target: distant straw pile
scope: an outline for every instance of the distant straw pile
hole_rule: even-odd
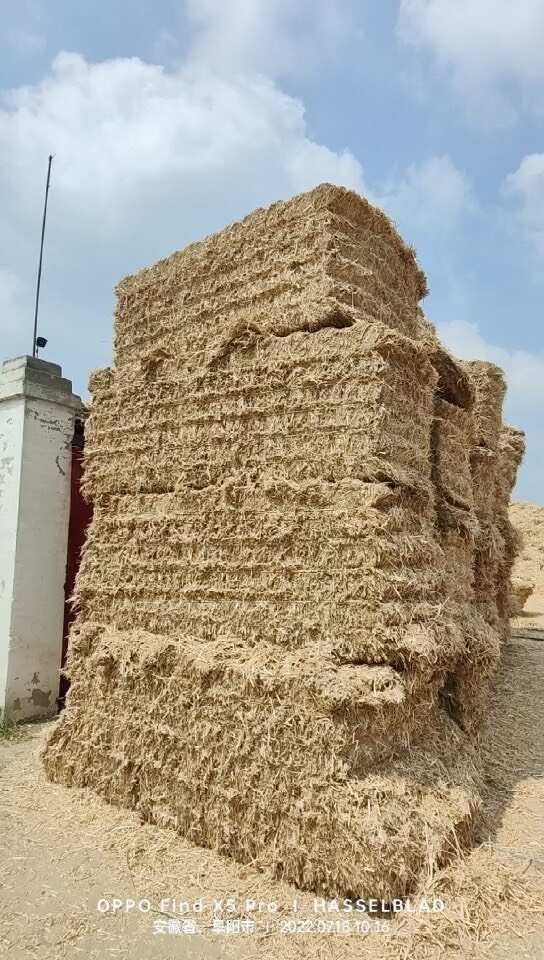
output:
[[[458,365],[443,349],[417,306],[427,287],[413,255],[384,215],[349,190],[323,185],[308,193],[254,214],[119,284],[115,332],[115,369],[94,373],[92,414],[86,444],[87,489],[95,511],[77,587],[79,615],[71,640],[68,670],[72,684],[67,708],[45,751],[46,770],[55,780],[93,787],[109,800],[137,808],[142,816],[245,862],[259,861],[298,885],[338,895],[360,893],[387,898],[407,894],[423,874],[468,840],[480,797],[476,733],[507,621],[500,596],[516,549],[505,511],[521,448],[521,435],[501,426],[499,374],[481,373],[481,365]]]
[[[514,528],[520,547],[513,571],[512,582],[512,616],[520,617],[529,598],[535,594],[528,607],[532,607],[534,599],[538,607],[544,594],[544,507],[529,502],[513,501],[510,505],[509,516]]]

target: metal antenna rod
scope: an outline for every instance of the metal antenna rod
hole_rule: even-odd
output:
[[[38,316],[39,301],[41,281],[43,253],[45,230],[47,210],[48,196],[50,184],[51,167],[53,155],[49,155],[43,215],[41,237],[36,294],[34,320],[33,343],[32,356],[37,357],[37,346],[36,342],[37,338]]]

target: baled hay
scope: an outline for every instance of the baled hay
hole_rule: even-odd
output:
[[[234,635],[252,645],[264,639],[290,646],[320,640],[341,657],[379,663],[403,654],[402,640],[408,625],[431,622],[424,657],[448,661],[452,630],[440,623],[442,557],[434,533],[430,432],[436,374],[420,346],[384,327],[362,323],[348,330],[324,329],[312,335],[297,332],[281,338],[250,331],[239,353],[228,338],[216,361],[195,376],[141,383],[140,396],[128,401],[134,382],[125,383],[119,373],[96,380],[91,427],[87,438],[87,489],[96,500],[97,522],[92,528],[77,586],[83,615],[121,627],[129,616],[135,627],[161,634],[175,633],[181,618],[188,633],[206,639]],[[146,402],[153,405],[155,429],[143,436],[139,427],[146,417]],[[138,457],[138,472],[134,475],[130,453]]]
[[[185,487],[198,488],[266,474],[295,483],[319,478],[332,482],[348,477],[369,481],[383,480],[431,493],[429,419],[431,415],[436,374],[420,346],[379,324],[360,323],[348,330],[324,329],[315,334],[295,332],[280,338],[255,330],[233,331],[218,354],[194,371],[170,353],[160,379],[148,381],[145,364],[136,380],[125,378],[122,370],[101,378],[112,386],[96,393],[88,436],[88,493],[93,497],[102,492],[164,492]],[[130,466],[138,460],[137,477]],[[241,336],[245,347],[237,350]]]
[[[380,663],[402,654],[415,661],[419,653],[404,642],[408,627],[426,626],[427,641],[422,646],[422,658],[445,659],[448,645],[441,622],[443,561],[430,524],[419,511],[419,499],[382,485],[346,479],[338,483],[311,482],[297,486],[271,481],[257,487],[234,485],[203,492],[189,489],[172,494],[106,497],[95,501],[96,523],[91,528],[77,586],[82,617],[106,621],[121,630],[129,617],[140,629],[168,635],[182,628],[190,635],[207,639],[237,637],[252,647],[265,640],[289,649],[320,642],[339,657]]]
[[[512,602],[510,578],[515,558],[519,548],[517,535],[508,518],[508,506],[517,471],[525,449],[523,432],[502,423],[502,406],[505,390],[504,375],[494,364],[473,361],[461,365],[474,382],[476,400],[474,410],[474,442],[470,456],[475,512],[479,527],[474,546],[474,574],[473,579],[474,597],[479,611],[490,625],[505,639],[509,636],[509,619]]]
[[[459,365],[441,347],[417,306],[426,286],[414,258],[384,215],[350,192],[325,185],[286,203],[274,205],[120,283],[115,328],[116,367],[92,376],[93,405],[86,440],[86,489],[96,508],[76,588],[79,607],[68,667],[72,685],[65,712],[45,752],[45,766],[53,779],[90,786],[109,799],[245,862],[258,860],[292,883],[341,895],[365,888],[378,896],[399,896],[415,888],[421,873],[468,839],[478,800],[478,756],[473,744],[498,656],[497,547],[509,534],[494,523],[497,496],[483,511],[474,495],[474,449],[490,450],[495,492],[500,431],[499,375]],[[485,420],[485,389],[496,392],[493,416]]]
[[[536,597],[540,598],[544,593],[544,507],[532,503],[520,501],[515,501],[510,504],[509,517],[518,540],[518,551],[513,569],[513,580],[529,581],[534,583]]]
[[[473,421],[471,412],[438,397],[435,402],[434,412],[435,420],[434,428],[435,448],[435,479],[438,496],[442,499],[469,512],[474,509],[474,499],[470,455],[473,444]]]
[[[474,597],[474,574],[475,542],[479,532],[479,526],[473,513],[451,504],[446,499],[440,499],[437,504],[437,519],[441,545],[444,556],[444,582],[443,591],[448,600],[471,603]]]
[[[507,510],[510,502],[510,496],[516,481],[517,472],[525,452],[525,436],[524,432],[505,423],[501,429],[499,439],[498,497],[503,500],[500,505],[502,510]]]
[[[44,759],[50,778],[79,786],[90,785],[109,801],[137,808],[143,819],[176,829],[192,840],[242,861],[266,865],[277,876],[330,895],[368,891],[385,899],[409,893],[420,874],[444,862],[467,839],[478,804],[476,757],[456,723],[433,700],[414,702],[405,675],[385,667],[339,667],[330,661],[277,657],[274,663],[266,649],[254,650],[248,659],[244,645],[188,640],[168,640],[146,635],[104,631],[89,626],[73,635],[70,671],[72,682],[69,711],[51,736]],[[410,734],[409,709],[433,713],[432,734],[414,743]]]
[[[471,735],[477,731],[483,721],[492,683],[500,660],[499,641],[501,625],[494,594],[495,579],[491,580],[492,605],[483,604],[481,586],[474,583],[478,560],[476,545],[480,537],[480,528],[474,513],[440,500],[437,506],[437,515],[441,544],[445,559],[444,576],[445,616],[448,611],[451,618],[459,627],[463,640],[459,655],[448,671],[440,694],[443,704],[463,730]]]
[[[352,191],[324,184],[307,193],[256,211],[240,221],[122,281],[117,287],[118,301],[115,320],[115,351],[117,368],[139,361],[149,348],[173,351],[176,356],[192,357],[196,367],[229,327],[256,324],[263,330],[280,336],[298,330],[317,330],[323,325],[344,326],[364,315],[414,337],[417,331],[417,304],[426,291],[426,279],[418,267],[412,250],[403,242],[386,216]]]
[[[459,657],[455,668],[446,674],[446,680],[441,692],[443,702],[453,718],[463,731],[473,736],[478,732],[484,720],[495,677],[500,663],[500,640],[502,628],[498,619],[493,621],[480,606],[472,606],[465,604],[459,608],[458,622],[462,625],[464,640],[463,654]]]
[[[525,451],[525,436],[523,432],[504,423],[499,436],[499,468],[497,472],[497,523],[505,543],[505,555],[499,569],[497,588],[497,603],[503,626],[503,635],[508,638],[510,629],[509,621],[513,604],[511,579],[515,560],[520,548],[520,537],[508,517],[508,508],[518,469]]]
[[[503,371],[493,363],[482,361],[464,361],[460,365],[470,378],[473,384],[475,392],[474,417],[475,445],[494,451],[498,448],[502,423],[502,408],[506,387]]]
[[[497,453],[482,446],[474,446],[470,453],[470,459],[475,512],[478,517],[487,518],[493,515],[496,508],[496,482],[498,458]]]
[[[469,369],[462,363],[454,359],[439,340],[435,327],[419,306],[417,311],[418,325],[417,339],[424,344],[430,361],[438,374],[438,385],[436,393],[437,400],[443,400],[464,410],[472,411],[476,400],[476,388]]]

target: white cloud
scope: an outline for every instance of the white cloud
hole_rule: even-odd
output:
[[[331,59],[355,29],[354,0],[343,0],[339,3],[322,0],[230,0],[185,0],[185,7],[193,32],[191,53],[194,60],[211,64],[216,71],[231,74],[246,72],[261,73],[276,77],[294,73],[309,72],[324,60]]]
[[[445,155],[432,157],[420,164],[409,167],[399,182],[388,189],[378,200],[379,204],[386,208],[399,223],[402,229],[405,224],[415,228],[431,228],[441,231],[447,231],[456,225],[463,213],[470,209],[473,204],[471,186],[465,174],[456,167],[450,157]]]
[[[82,390],[90,367],[110,363],[111,289],[121,276],[172,251],[260,205],[328,180],[350,186],[386,206],[409,241],[420,230],[433,239],[454,226],[472,203],[470,183],[449,157],[439,155],[409,169],[379,194],[368,191],[360,164],[349,151],[336,152],[308,137],[302,103],[259,74],[246,74],[243,79],[216,73],[193,58],[171,73],[135,58],[89,63],[80,55],[61,53],[41,83],[11,91],[0,100],[0,199],[4,224],[0,240],[0,314],[3,324],[3,356],[29,351],[32,327],[34,290],[47,154],[55,152],[46,246],[40,331],[50,340],[46,355],[59,362]],[[544,380],[544,360],[522,352],[510,353],[485,343],[474,326],[446,323],[440,331],[456,352],[492,358],[508,371],[514,403],[514,419],[525,425],[529,391],[541,405]],[[511,181],[511,190],[536,183],[539,165],[521,166]]]
[[[122,227],[118,215],[132,206],[135,190],[163,185],[170,178],[180,179],[189,188],[185,178],[210,176],[255,166],[257,158],[264,167],[278,166],[287,187],[297,189],[312,184],[326,172],[336,176],[335,153],[307,139],[301,102],[282,93],[272,82],[260,77],[245,77],[243,81],[221,78],[204,69],[169,72],[134,58],[89,64],[78,54],[61,53],[54,61],[51,74],[40,85],[17,89],[5,97],[5,108],[0,114],[0,136],[7,169],[4,173],[25,203],[25,213],[34,208],[36,189],[29,197],[27,189],[36,172],[36,159],[51,149],[55,152],[55,187],[78,204],[78,213],[101,221],[104,227]],[[342,176],[353,185],[361,184],[360,169],[353,157],[349,164],[341,160]],[[302,152],[304,165],[296,162]]]
[[[61,361],[83,390],[88,368],[110,362],[112,288],[120,277],[222,226],[257,206],[328,181],[345,184],[385,205],[409,240],[420,229],[434,235],[437,226],[450,228],[470,201],[470,189],[466,179],[448,157],[434,157],[409,171],[381,197],[367,189],[360,163],[349,151],[336,152],[308,137],[302,103],[261,75],[229,76],[215,73],[193,57],[172,72],[135,58],[89,63],[79,54],[61,53],[40,83],[6,92],[0,101],[0,202],[4,216],[0,245],[2,314],[13,318],[3,338],[3,355],[28,351],[47,155],[54,153],[39,330],[49,338],[48,354]]]
[[[504,182],[502,191],[504,196],[513,199],[518,205],[516,209],[516,216],[533,256],[537,273],[541,277],[544,264],[544,153],[536,153],[525,156],[516,171],[508,175]]]
[[[171,73],[136,59],[118,59],[92,65],[76,54],[61,53],[41,83],[9,92],[0,103],[0,201],[4,219],[0,251],[0,263],[4,265],[3,295],[32,328],[32,304],[47,155],[54,153],[45,259],[41,326],[57,358],[78,356],[76,367],[82,379],[87,366],[108,361],[112,286],[121,276],[248,212],[251,208],[305,189],[327,179],[365,192],[361,165],[348,151],[339,154],[307,137],[302,103],[282,92],[270,79],[248,75],[242,80],[220,76],[195,63]],[[28,330],[20,328],[3,339],[4,354],[28,350]],[[93,332],[82,356],[82,338],[90,327]]]
[[[451,80],[467,112],[482,125],[509,123],[515,118],[519,98],[532,109],[543,110],[542,85],[544,78],[544,58],[542,54],[542,38],[544,34],[544,5],[541,0],[401,0],[398,24],[398,36],[407,43],[429,49],[439,67]]]

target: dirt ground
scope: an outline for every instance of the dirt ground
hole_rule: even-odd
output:
[[[463,957],[478,960],[542,960],[544,951],[544,642],[516,639],[507,647],[485,737],[486,795],[477,848],[428,882],[428,895],[444,899],[444,911],[407,915],[385,923],[385,930],[330,932],[286,932],[298,918],[338,920],[337,913],[315,914],[313,897],[208,851],[190,845],[172,833],[141,823],[134,813],[111,808],[86,792],[47,783],[38,758],[40,744],[51,724],[26,726],[16,738],[0,743],[0,945],[7,958],[104,960],[108,958],[206,960],[216,958],[251,960],[347,960],[366,957],[411,960]],[[148,912],[99,910],[115,898],[149,899]],[[181,913],[161,897],[193,902],[203,897],[204,913]],[[234,914],[213,910],[212,899],[236,898]],[[226,933],[220,923],[238,917],[257,924]],[[197,922],[200,933],[184,932],[179,920]],[[247,909],[246,898],[261,902],[261,911]],[[293,899],[298,899],[298,913],[293,912]],[[278,910],[267,913],[274,902]]]

